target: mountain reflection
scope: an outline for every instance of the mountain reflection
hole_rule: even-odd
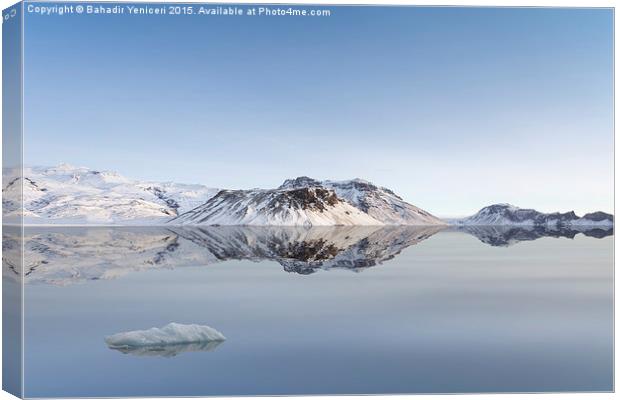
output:
[[[352,226],[303,228],[299,227],[209,227],[184,228],[150,227],[68,227],[60,228],[26,227],[24,241],[24,282],[64,285],[90,280],[113,279],[133,271],[206,265],[232,260],[248,260],[256,262],[267,260],[278,262],[285,271],[307,275],[319,270],[342,269],[358,272],[393,259],[405,248],[416,245],[443,230],[457,231],[469,234],[492,246],[510,246],[519,242],[535,240],[544,237],[558,237],[573,238],[580,233],[593,238],[602,238],[613,234],[613,227],[582,227],[578,229],[558,228],[499,226],[424,227],[402,226],[380,227]],[[3,275],[18,279],[21,272],[19,230],[4,229],[3,237]]]
[[[441,230],[441,227],[325,227],[305,228],[210,227],[198,229],[172,229],[179,237],[200,247],[207,249],[210,255],[220,261],[231,260],[273,260],[279,262],[286,271],[302,274],[309,274],[321,269],[342,268],[357,271],[374,266],[393,258],[405,248],[423,241]]]
[[[537,240],[544,237],[563,238],[573,239],[576,235],[581,234],[586,236],[600,239],[608,236],[613,235],[613,226],[603,226],[599,227],[593,226],[566,227],[532,226],[471,226],[459,226],[457,230],[473,235],[482,242],[489,245],[499,247],[504,247],[511,246],[520,242]]]

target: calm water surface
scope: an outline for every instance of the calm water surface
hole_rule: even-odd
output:
[[[576,391],[612,391],[613,235],[604,231],[552,233],[510,229],[444,230],[433,228],[342,228],[322,229],[216,228],[187,230],[156,228],[28,229],[26,245],[27,251],[25,290],[25,395],[29,397],[197,395],[228,395]],[[115,333],[163,326],[171,322],[208,325],[222,332],[228,339],[220,345],[171,346],[160,351],[123,352],[108,348],[103,338]],[[11,249],[5,250],[4,274],[11,274]]]

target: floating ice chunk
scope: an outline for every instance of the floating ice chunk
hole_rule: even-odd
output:
[[[160,347],[185,344],[211,342],[220,342],[226,340],[225,336],[218,331],[208,326],[191,324],[187,325],[175,323],[171,323],[161,328],[153,328],[146,330],[141,330],[118,333],[105,338],[105,341],[110,348],[115,349],[132,349],[144,347]]]

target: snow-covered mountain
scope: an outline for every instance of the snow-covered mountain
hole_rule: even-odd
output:
[[[359,179],[339,182],[327,181],[322,182],[306,177],[286,180],[280,187],[273,189],[235,190],[223,190],[204,204],[172,220],[170,224],[239,225],[280,225],[303,226],[347,225],[445,225],[443,221],[427,212],[408,203],[388,189],[379,187]]]
[[[497,204],[485,207],[474,215],[469,217],[453,221],[453,224],[460,225],[502,225],[525,226],[603,226],[613,226],[614,216],[603,212],[595,212],[587,214],[581,217],[577,216],[573,211],[564,213],[544,213],[531,209],[524,209],[508,204]]]
[[[5,223],[18,222],[21,213],[26,224],[92,225],[161,225],[167,223],[177,224],[234,225],[299,225],[310,226],[343,225],[434,225],[445,223],[427,212],[409,204],[389,190],[358,179],[340,182],[320,182],[304,177],[288,180],[277,189],[221,190],[199,185],[136,181],[111,171],[99,171],[62,164],[55,167],[38,167],[24,168],[23,177],[3,170],[3,215]],[[20,207],[22,189],[24,209]]]
[[[334,191],[321,188],[300,188],[302,189],[278,190],[225,190],[221,191],[203,205],[185,213],[169,222],[173,224],[242,225],[318,226],[333,225],[381,225],[381,222],[375,219],[336,196]]]
[[[182,213],[196,207],[215,195],[220,190],[199,185],[193,185],[172,183],[146,182],[129,179],[114,172],[94,170],[62,164],[55,167],[48,168],[40,167],[24,168],[23,177],[11,178],[10,171],[4,173],[3,192],[3,212],[5,219],[10,220],[21,212],[19,205],[20,194],[23,184],[24,222],[28,224],[118,224],[122,225],[143,224],[162,224]]]
[[[319,181],[305,176],[287,180],[276,189],[222,190],[195,184],[164,183],[133,180],[114,172],[102,171],[62,164],[55,167],[24,167],[23,176],[3,170],[3,220],[5,224],[18,223],[21,215],[26,225],[237,225],[322,226],[347,225],[373,226],[390,225],[446,225],[446,222],[407,202],[390,190],[360,179],[341,181]],[[449,222],[458,225],[575,226],[613,226],[613,215],[597,211],[580,217],[573,212],[545,214],[531,209],[523,209],[507,204],[496,204],[484,208],[473,216]]]
[[[286,180],[279,189],[314,187],[322,187],[333,190],[336,194],[340,198],[369,215],[383,224],[388,225],[443,225],[445,222],[426,211],[408,203],[389,189],[377,186],[367,181],[360,179],[356,179],[344,181],[325,181],[321,182],[307,177],[301,177],[291,180]]]

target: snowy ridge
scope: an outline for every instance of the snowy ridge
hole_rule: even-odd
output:
[[[264,190],[223,190],[204,204],[170,221],[170,224],[239,225],[323,226],[328,225],[442,225],[446,223],[425,211],[406,202],[388,189],[379,187],[360,179],[339,182],[329,181],[322,182],[306,177],[286,180],[279,188]]]
[[[114,172],[104,171],[97,171],[82,167],[75,167],[65,164],[49,168],[40,167],[24,168],[24,179],[9,171],[4,171],[3,202],[4,217],[10,220],[22,214],[26,224],[118,224],[122,225],[153,224],[162,224],[174,217],[203,203],[216,194],[219,190],[199,185],[191,185],[171,183],[143,182],[129,179]],[[19,199],[23,184],[24,211],[20,209]]]
[[[596,212],[587,214],[582,217],[577,216],[573,211],[564,213],[544,213],[531,209],[524,209],[508,204],[497,204],[485,207],[474,215],[469,217],[452,221],[456,225],[501,225],[524,226],[547,226],[551,227],[558,226],[613,226],[614,219],[613,215],[601,212]]]

